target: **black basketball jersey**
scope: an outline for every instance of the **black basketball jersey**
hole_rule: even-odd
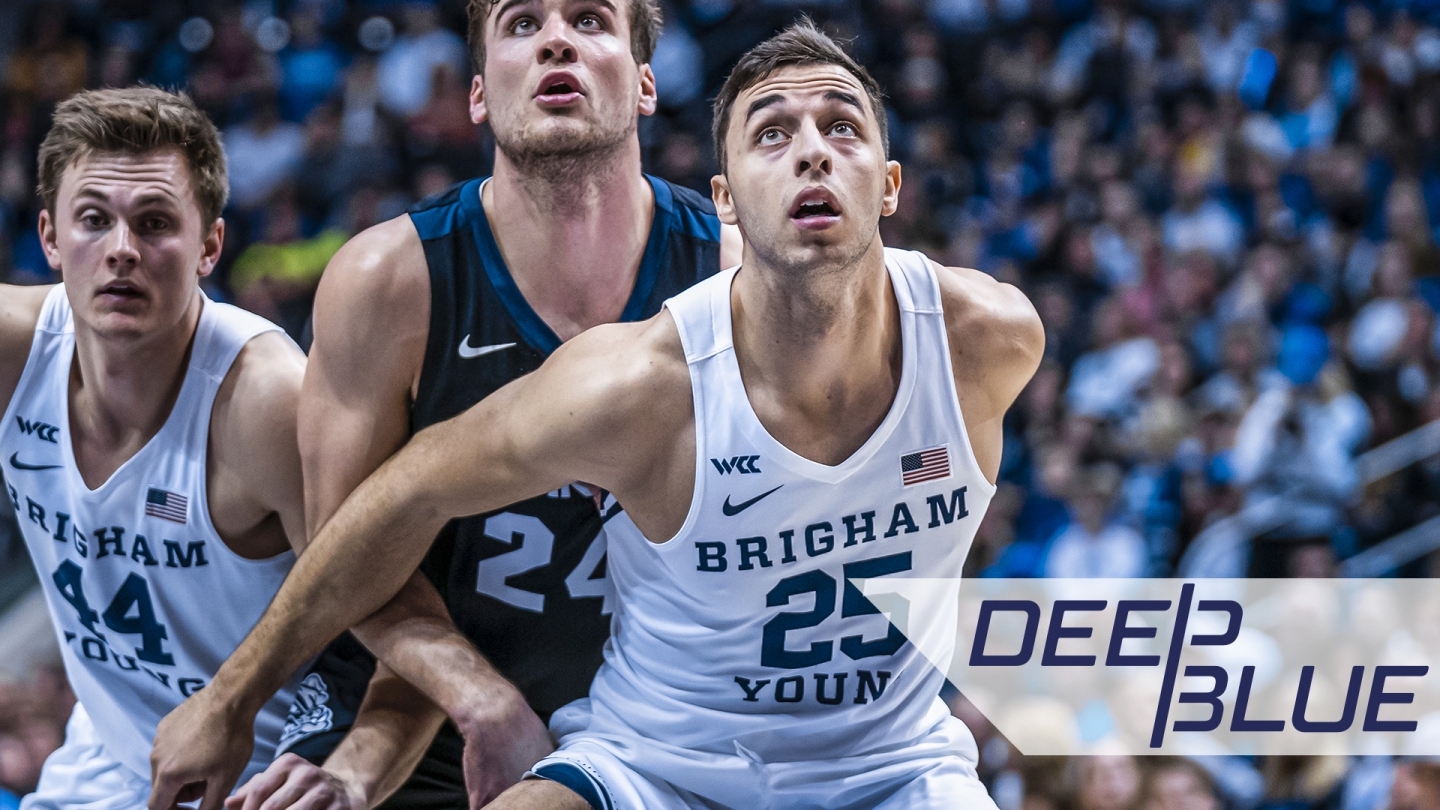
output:
[[[454,520],[441,532],[426,561],[424,570],[440,591],[457,626],[520,691],[543,720],[562,705],[587,695],[610,629],[609,615],[612,592],[606,579],[601,517],[594,501],[582,487],[571,486],[491,513]],[[409,212],[421,238],[430,272],[431,312],[427,350],[411,417],[411,432],[456,416],[513,379],[535,370],[561,342],[520,293],[503,260],[481,204],[481,180],[472,180],[415,205]],[[648,243],[622,321],[637,321],[657,314],[665,300],[719,270],[719,224],[710,201],[690,190],[647,175],[656,199]]]
[[[494,512],[455,520],[442,529],[424,563],[425,572],[440,591],[457,626],[520,692],[542,720],[567,702],[586,696],[610,631],[610,590],[606,575],[601,513],[584,489],[572,486]],[[536,369],[561,342],[521,296],[500,253],[479,198],[482,180],[476,178],[413,205],[408,212],[422,240],[431,284],[431,311],[427,349],[410,418],[411,433],[457,415],[507,383]],[[635,322],[657,314],[666,299],[718,271],[720,225],[710,201],[695,192],[647,175],[656,199],[648,243],[622,320]],[[348,633],[329,646],[307,674],[282,736],[281,747],[317,763],[325,761],[354,721],[375,661]],[[381,806],[383,810],[427,810],[465,804],[460,737],[447,722],[408,782]]]

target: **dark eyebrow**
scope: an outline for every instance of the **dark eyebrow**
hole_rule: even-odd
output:
[[[851,94],[838,91],[830,91],[825,94],[825,100],[839,101],[850,105],[862,111],[864,110],[857,97]]]
[[[747,122],[755,113],[767,107],[784,102],[784,97],[778,94],[773,94],[753,101],[747,111],[745,118]]]
[[[532,0],[506,0],[490,15],[497,21],[510,9],[518,5],[526,5],[534,1]]]

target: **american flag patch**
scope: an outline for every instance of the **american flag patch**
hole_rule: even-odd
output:
[[[951,475],[948,448],[948,444],[912,453],[903,454],[900,458],[902,477],[902,485],[905,487],[929,481],[947,478]]]
[[[188,499],[183,495],[152,487],[147,492],[145,507],[145,514],[178,523],[186,524]]]

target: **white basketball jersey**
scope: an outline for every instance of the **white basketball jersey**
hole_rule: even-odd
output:
[[[891,409],[877,430],[851,457],[835,467],[816,463],[792,452],[766,432],[747,399],[733,347],[730,292],[735,269],[718,275],[667,301],[685,350],[695,402],[696,478],[690,511],[677,536],[662,544],[650,543],[623,512],[607,524],[609,573],[618,594],[613,637],[591,692],[599,731],[607,724],[679,748],[784,762],[856,756],[906,745],[930,731],[949,714],[938,695],[945,679],[848,580],[881,577],[958,577],[979,521],[994,491],[975,462],[958,404],[937,280],[923,254],[886,249],[885,262],[899,306],[903,353],[901,380]],[[974,744],[967,734],[961,755],[974,762]]]
[[[266,560],[247,560],[231,552],[211,524],[206,487],[206,453],[213,400],[236,355],[253,336],[278,328],[262,318],[227,305],[205,301],[181,390],[162,429],[94,491],[88,488],[76,467],[70,435],[68,383],[76,345],[72,312],[62,284],[45,298],[25,369],[0,425],[0,449],[9,495],[47,598],[70,683],[109,753],[147,781],[150,775],[149,753],[159,719],[208,682],[257,621],[294,563],[291,551]],[[270,761],[293,695],[289,687],[267,703],[257,719],[255,755],[240,784]]]

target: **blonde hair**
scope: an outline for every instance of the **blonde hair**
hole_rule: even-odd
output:
[[[226,162],[217,128],[187,95],[144,85],[130,88],[83,91],[58,104],[51,129],[40,146],[38,160],[38,192],[47,210],[53,214],[64,170],[94,153],[118,153],[134,155],[170,149],[180,152],[189,168],[192,190],[206,226],[218,219],[229,195]]]

